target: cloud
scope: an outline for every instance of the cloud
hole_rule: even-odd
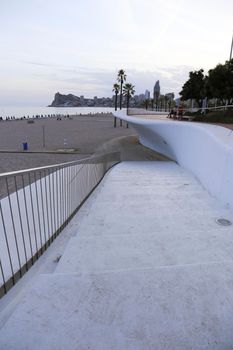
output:
[[[22,101],[22,89],[26,97],[25,104],[27,104],[27,97],[33,95],[33,101],[40,100],[40,105],[42,100],[46,106],[50,101],[52,95],[58,91],[65,94],[72,93],[78,96],[83,95],[87,97],[102,96],[108,97],[112,96],[112,87],[116,80],[118,71],[122,66],[115,69],[89,68],[82,66],[68,65],[36,60],[23,60],[24,67],[21,71],[22,75],[17,77],[11,76],[15,79],[13,97]],[[188,66],[180,66],[182,65],[169,68],[158,66],[151,70],[135,69],[126,69],[127,81],[135,85],[136,94],[144,93],[147,88],[152,93],[155,81],[160,80],[161,93],[175,92],[176,97],[181,90],[183,84],[188,78],[188,73],[195,68]],[[8,78],[4,86],[10,91],[12,88],[12,81]],[[21,98],[17,98],[17,90],[18,94]],[[4,91],[0,92],[4,95]]]
[[[54,75],[51,75],[47,78],[60,83],[63,83],[66,88],[70,85],[72,89],[75,87],[79,94],[88,94],[92,93],[101,95],[106,94],[111,97],[112,91],[112,86],[116,79],[117,70],[115,71],[107,70],[89,69],[81,67],[81,69],[77,68],[68,69],[58,69]],[[162,93],[174,92],[177,95],[188,77],[188,74],[193,68],[189,66],[178,66],[170,69],[160,68],[150,71],[128,70],[126,71],[127,75],[127,80],[131,82],[135,87],[138,94],[143,92],[147,89],[152,91],[154,85],[157,80],[160,80],[161,89]]]

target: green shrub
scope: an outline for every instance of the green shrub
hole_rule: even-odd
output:
[[[220,123],[233,124],[233,108],[229,109],[223,110],[216,110],[212,111],[206,110],[205,113],[202,113],[201,110],[196,111],[198,112],[193,113],[189,112],[185,113],[185,115],[190,116],[194,116],[193,121],[203,122],[208,123]]]

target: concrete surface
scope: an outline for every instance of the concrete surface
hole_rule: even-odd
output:
[[[233,213],[228,209],[223,208],[200,184],[191,174],[172,162],[123,162],[112,169],[88,200],[88,210],[84,213],[81,224],[76,216],[72,222],[73,234],[54,272],[39,276],[19,303],[0,331],[0,349],[19,350],[33,349],[37,350],[88,349],[102,350],[119,349],[135,350],[194,349],[233,349],[233,226],[225,227],[216,224],[216,218],[221,217],[233,220]]]

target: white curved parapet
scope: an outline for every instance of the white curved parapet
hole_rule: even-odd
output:
[[[128,116],[122,112],[114,112],[115,116],[128,122],[136,129],[139,135],[140,142],[144,145],[154,150],[164,154],[176,161],[180,165],[193,173],[210,193],[216,197],[226,206],[233,208],[233,134],[231,130],[218,126],[199,123],[165,120],[158,120],[142,119],[138,117]]]

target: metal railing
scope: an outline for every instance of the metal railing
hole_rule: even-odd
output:
[[[120,162],[120,153],[116,152],[76,161],[49,166],[1,174],[0,175],[0,290],[0,297],[4,295],[47,249],[60,232],[61,232],[77,211],[84,201],[98,184],[110,167]]]

